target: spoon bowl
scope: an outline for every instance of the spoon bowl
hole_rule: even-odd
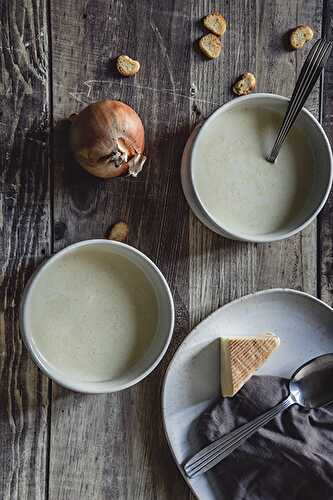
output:
[[[303,365],[294,373],[289,383],[289,387],[290,393],[296,404],[308,409],[320,407],[333,401],[333,353],[324,355],[314,358]]]

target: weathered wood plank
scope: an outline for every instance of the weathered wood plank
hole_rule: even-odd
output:
[[[146,127],[147,150],[149,161],[137,179],[117,179],[107,182],[92,178],[74,165],[65,148],[65,133],[59,132],[55,146],[55,235],[57,249],[77,240],[102,236],[109,225],[121,219],[129,223],[129,243],[143,251],[159,265],[171,286],[176,302],[177,325],[172,348],[161,366],[140,385],[123,393],[106,396],[78,396],[54,386],[53,390],[49,495],[52,500],[79,497],[86,499],[153,499],[188,498],[189,491],[177,471],[166,444],[160,414],[160,389],[164,371],[172,352],[188,331],[188,209],[181,193],[179,174],[180,157],[189,129],[190,85],[188,67],[190,45],[184,42],[183,35],[189,28],[188,9],[181,0],[174,2],[169,1],[85,2],[53,2],[52,15],[54,58],[54,116],[57,121],[82,108],[85,103],[108,97],[124,100],[134,107],[142,117]],[[125,52],[142,62],[142,69],[135,79],[120,79],[110,66],[110,58]]]
[[[319,261],[320,265],[319,269],[320,275],[319,287],[322,300],[333,307],[333,196],[332,192],[322,213],[319,218],[319,238],[320,246]],[[333,142],[333,57],[331,56],[325,69],[324,78],[324,87],[322,113],[323,126],[332,145]],[[324,16],[325,18],[324,31],[331,39],[333,35],[333,0],[328,0],[325,4]]]
[[[6,500],[41,500],[45,498],[46,485],[48,382],[36,368],[21,341],[18,329],[18,312],[23,286],[38,263],[50,250],[50,235],[48,149],[47,137],[49,120],[48,101],[48,37],[46,1],[13,1],[0,3],[0,236],[0,375],[1,379],[0,392],[0,498]]]
[[[301,67],[309,50],[309,46],[300,51],[288,52],[281,40],[288,31],[295,26],[306,23],[311,25],[314,29],[317,37],[320,36],[322,17],[322,1],[314,1],[308,2],[304,0],[287,4],[283,1],[271,2],[271,13],[272,23],[266,23],[268,2],[262,3],[262,7],[258,13],[259,17],[260,32],[259,43],[257,47],[257,71],[261,83],[267,91],[278,93],[290,97]],[[277,244],[260,246],[258,256],[258,270],[257,285],[258,289],[275,286],[299,289],[317,295],[317,233],[315,221],[301,233],[290,239]],[[320,98],[318,84],[311,94],[305,106],[318,117]]]
[[[256,2],[251,0],[246,1],[221,2],[221,10],[229,22],[229,27],[224,36],[224,47],[220,59],[208,62],[193,50],[191,54],[191,81],[198,90],[197,97],[202,100],[194,103],[196,113],[201,118],[210,114],[217,106],[233,97],[230,90],[231,85],[240,74],[246,71],[253,71],[257,77],[257,90],[263,92],[272,92],[290,96],[301,64],[308,51],[308,47],[299,53],[286,51],[284,36],[287,31],[302,22],[308,22],[319,34],[321,29],[321,1],[308,2],[302,1],[293,2],[275,1]],[[210,232],[191,213],[190,220],[190,318],[192,326],[196,324],[209,313],[221,305],[235,298],[257,290],[274,287],[286,287],[300,289],[316,294],[316,223],[290,240],[271,244],[250,244],[228,241]],[[199,19],[214,9],[215,3],[208,0],[192,4],[192,19]],[[318,115],[319,88],[313,92],[307,106]],[[193,22],[192,27],[192,42],[201,37],[201,26]]]

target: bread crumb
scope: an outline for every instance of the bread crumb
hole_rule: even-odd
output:
[[[212,59],[217,58],[220,54],[222,46],[219,37],[213,34],[208,34],[204,36],[199,40],[199,47],[202,52],[209,58]]]
[[[110,240],[121,242],[123,242],[127,239],[129,230],[128,225],[124,222],[119,222],[115,224],[114,224],[111,229],[107,236],[107,239]]]
[[[218,12],[214,12],[204,17],[203,22],[204,27],[213,33],[218,36],[222,36],[225,32],[227,27],[227,22],[223,15]]]
[[[140,63],[126,55],[121,55],[117,57],[117,62],[116,64],[118,72],[122,75],[127,77],[135,75],[140,69]]]
[[[294,49],[298,49],[303,48],[304,45],[309,41],[313,39],[314,33],[313,29],[310,26],[306,25],[301,25],[291,31],[290,39],[290,43],[292,48]]]
[[[244,95],[248,95],[250,93],[255,89],[256,85],[256,80],[255,75],[249,72],[245,72],[241,77],[233,86],[232,89],[235,94],[240,96]]]

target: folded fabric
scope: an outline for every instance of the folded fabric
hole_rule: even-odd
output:
[[[333,500],[333,404],[324,408],[307,410],[295,405],[286,410],[252,436],[239,448],[212,469],[219,483],[223,497],[227,500]],[[203,437],[203,445],[213,441],[237,427],[249,421],[279,403],[288,393],[287,380],[276,377],[262,377],[256,376],[251,379],[235,397],[221,399],[199,418],[199,434]]]

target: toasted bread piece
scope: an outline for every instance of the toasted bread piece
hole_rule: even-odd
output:
[[[233,397],[251,377],[258,368],[262,366],[267,359],[278,347],[280,343],[280,338],[268,332],[267,334],[248,337],[237,337],[221,338],[221,386],[223,397]]]
[[[314,33],[313,29],[310,26],[306,25],[301,25],[291,31],[290,38],[290,43],[292,48],[295,49],[299,49],[303,47],[307,42],[313,39]]]
[[[130,58],[129,56],[125,55],[120,55],[117,59],[117,69],[121,75],[126,76],[126,77],[135,75],[140,69],[140,63],[137,61]]]
[[[249,72],[245,72],[241,77],[233,86],[232,89],[235,94],[240,96],[244,95],[248,95],[250,93],[255,89],[256,85],[256,80],[255,76],[251,73]]]
[[[112,226],[111,230],[107,236],[107,239],[115,241],[123,242],[127,239],[129,230],[128,225],[124,222],[118,222]]]
[[[223,15],[218,12],[214,12],[204,17],[203,22],[204,27],[213,33],[218,36],[222,36],[225,32],[227,27],[227,22]]]
[[[213,34],[208,34],[204,36],[199,40],[199,45],[200,49],[208,58],[212,59],[217,58],[220,54],[222,46],[219,37]]]

